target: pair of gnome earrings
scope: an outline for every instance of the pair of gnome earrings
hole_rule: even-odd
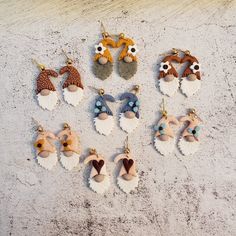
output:
[[[182,117],[181,116],[179,120],[172,115],[168,115],[165,109],[164,104],[164,99],[163,101],[162,116],[157,125],[154,126],[155,134],[154,141],[154,145],[158,152],[164,156],[168,155],[172,153],[174,149],[176,140],[175,139],[175,135],[173,130],[171,124],[178,126],[182,123],[188,122],[187,127],[185,127],[178,141],[178,146],[180,150],[183,155],[189,155],[193,154],[198,150],[200,143],[199,135],[201,120],[194,109],[191,109],[187,115]]]
[[[120,96],[120,100],[126,100],[125,104],[120,111],[119,117],[119,121],[121,129],[130,134],[138,125],[139,121],[139,111],[140,103],[138,98],[136,94],[139,92],[139,86],[137,85],[129,92],[124,93]],[[94,122],[97,132],[101,134],[106,136],[110,134],[114,126],[114,121],[113,114],[111,110],[107,104],[107,102],[115,102],[115,98],[109,94],[105,94],[105,92],[102,88],[98,91],[99,97],[98,95],[95,101],[94,114]]]
[[[124,153],[117,155],[114,160],[115,164],[120,164],[119,168],[119,172],[117,176],[117,184],[120,188],[120,189],[126,193],[130,193],[132,191],[138,186],[139,178],[136,169],[135,161],[132,156],[130,150],[128,146],[128,139],[127,139],[125,147]],[[90,188],[95,192],[102,194],[107,191],[110,186],[110,177],[107,171],[105,158],[101,155],[97,153],[96,149],[91,149],[89,156],[85,158],[84,163],[87,164],[91,163],[91,169],[90,174],[88,180]]]
[[[78,165],[81,152],[81,147],[80,143],[79,138],[75,131],[73,131],[67,123],[65,123],[62,131],[61,131],[56,135],[49,131],[44,130],[42,126],[38,125],[37,131],[38,133],[36,139],[34,143],[34,147],[36,152],[36,159],[39,165],[43,167],[48,170],[50,170],[57,164],[58,158],[55,143],[54,145],[55,140],[60,142],[60,161],[63,167],[68,170],[71,170]]]
[[[102,29],[103,27],[102,34],[103,38],[104,39],[100,40],[99,44],[95,45],[95,53],[94,60],[93,71],[96,77],[102,80],[107,79],[111,74],[113,70],[113,60],[112,56],[108,47],[117,48],[123,47],[118,59],[118,71],[121,77],[127,80],[134,76],[137,71],[137,59],[136,55],[138,51],[137,47],[133,40],[125,37],[124,33],[119,34],[119,38],[117,42],[113,39],[111,35],[105,31],[103,24],[102,25]]]
[[[158,78],[160,91],[164,94],[169,96],[173,96],[177,91],[180,87],[182,92],[188,97],[193,95],[199,90],[201,86],[200,65],[196,57],[192,56],[188,50],[184,51],[176,49],[172,49],[172,52],[168,55],[166,55],[160,64],[159,71],[159,76]],[[173,62],[179,63],[180,64],[187,63],[186,68],[185,68],[181,78],[180,85],[179,82],[178,73],[174,67]],[[179,52],[183,52],[184,54],[183,58],[178,57]]]
[[[58,96],[55,87],[51,81],[50,82],[50,77],[58,77],[58,73],[55,71],[50,69],[46,69],[44,65],[38,63],[34,60],[40,70],[40,72],[37,78],[36,87],[36,93],[38,102],[40,106],[44,109],[50,110],[50,111],[54,109],[58,102]],[[67,73],[68,75],[62,86],[64,98],[67,103],[72,105],[76,107],[83,98],[84,90],[83,84],[82,84],[80,75],[77,69],[73,65],[73,60],[71,59],[65,54],[67,58],[66,65],[61,68],[59,72],[60,75]]]

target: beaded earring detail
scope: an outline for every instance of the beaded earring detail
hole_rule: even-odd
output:
[[[107,32],[106,32],[104,27],[102,23],[101,25],[102,29],[102,33],[103,39],[98,43],[100,44],[95,45],[95,54],[93,67],[93,71],[96,77],[102,80],[104,80],[108,78],[111,74],[113,69],[113,59],[111,55],[110,51],[108,48],[108,46],[110,46],[114,48],[116,47],[116,43],[115,42]]]
[[[122,107],[120,114],[120,118],[119,120],[121,129],[127,132],[127,133],[131,133],[138,125],[139,121],[139,111],[140,103],[136,95],[139,92],[140,88],[137,84],[131,91],[132,92],[127,92],[121,95],[120,100],[122,100],[126,99],[127,101],[124,107]]]
[[[193,154],[198,150],[200,143],[199,137],[200,125],[202,122],[202,121],[196,113],[195,109],[191,109],[188,114],[189,115],[180,118],[179,121],[183,123],[184,122],[188,122],[188,125],[184,130],[179,140],[178,145],[178,146],[180,150],[183,155],[189,155]]]
[[[157,151],[161,154],[165,156],[171,154],[173,151],[175,144],[175,135],[171,127],[170,128],[170,124],[179,125],[179,123],[177,119],[173,116],[171,115],[167,115],[167,111],[165,109],[164,99],[163,99],[162,103],[162,107],[161,114],[162,112],[162,117],[158,122],[158,124],[154,126],[155,133],[154,144],[155,147]]]
[[[201,85],[200,66],[199,62],[198,61],[195,56],[190,55],[190,51],[186,50],[188,51],[182,51],[186,54],[185,55],[181,61],[181,63],[189,62],[188,63],[187,67],[184,71],[182,75],[181,82],[181,90],[187,97],[191,96],[197,92],[200,89]]]
[[[72,65],[73,63],[72,59],[71,59],[66,55],[65,51],[63,51],[67,59],[67,65],[61,68],[59,72],[61,75],[65,73],[68,73],[68,76],[64,82],[62,88],[63,86],[63,93],[65,101],[69,104],[74,105],[72,106],[77,106],[82,99],[83,98],[84,90],[83,84],[82,84],[80,75],[76,68]]]
[[[94,111],[95,116],[94,121],[95,127],[98,133],[99,133],[106,136],[110,134],[113,128],[114,124],[114,120],[112,111],[111,111],[106,102],[107,101],[111,102],[115,102],[115,100],[113,96],[106,94],[105,93],[104,89],[99,89],[98,94],[100,95],[96,98],[95,102],[95,106]]]
[[[123,33],[122,32],[119,36],[119,40],[116,45],[118,48],[123,45],[124,45],[124,47],[120,54],[119,58],[118,69],[120,76],[127,80],[134,76],[136,74],[137,70],[137,59],[136,55],[138,51],[137,46],[132,39],[128,38],[127,39]]]
[[[95,192],[102,194],[106,191],[107,191],[110,185],[110,178],[107,172],[106,167],[105,160],[100,154],[99,155],[95,149],[90,149],[90,155],[84,160],[84,164],[86,164],[91,163],[92,167],[90,174],[90,176],[88,180],[90,188]]]
[[[172,96],[176,93],[179,87],[179,83],[178,74],[176,70],[173,66],[172,63],[173,61],[179,63],[181,62],[181,58],[178,56],[178,52],[176,49],[172,49],[172,54],[170,55],[165,56],[161,63],[160,62],[159,75],[159,79],[158,77],[159,82],[159,86],[160,90],[163,94],[171,97]]]
[[[55,146],[52,142],[52,140],[57,140],[57,138],[53,133],[49,131],[45,131],[41,125],[38,125],[37,132],[38,130],[38,134],[36,139],[34,143],[34,145],[36,153],[36,159],[39,165],[40,165],[45,168],[45,169],[50,170],[55,166],[58,160],[58,159]]]
[[[80,158],[79,160],[81,153],[81,148],[78,135],[77,135],[75,131],[71,130],[71,127],[66,123],[65,123],[62,132],[61,130],[57,136],[60,142],[61,142],[60,155],[60,161],[63,167],[68,170],[71,170],[78,165]]]
[[[136,171],[135,162],[131,154],[130,155],[130,150],[128,146],[128,136],[125,143],[125,149],[123,154],[119,154],[119,155],[115,157],[114,162],[117,163],[120,161],[121,161],[121,168],[119,172],[119,174],[117,178],[117,183],[121,190],[125,192],[125,193],[129,193],[133,190],[138,186],[139,178]]]
[[[51,81],[50,82],[49,76],[55,77],[59,77],[58,76],[57,72],[54,71],[49,69],[45,69],[45,66],[41,64],[37,63],[36,59],[32,61],[37,65],[40,70],[40,73],[37,78],[36,89],[36,93],[38,102],[41,107],[50,111],[54,109],[58,101],[58,98],[56,90],[54,86]]]

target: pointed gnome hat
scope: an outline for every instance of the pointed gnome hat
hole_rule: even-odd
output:
[[[136,95],[132,93],[127,93],[129,92],[122,94],[120,98],[120,100],[128,99],[126,100],[128,100],[125,106],[121,109],[121,113],[125,113],[126,111],[130,111],[134,112],[136,117],[139,118],[139,105],[140,107],[139,101]]]
[[[99,114],[103,113],[107,113],[109,115],[113,116],[113,113],[112,112],[106,103],[106,101],[113,102],[115,102],[115,100],[113,96],[106,94],[99,96],[96,98],[95,105],[95,110],[94,108],[95,116],[95,117],[99,116]]]

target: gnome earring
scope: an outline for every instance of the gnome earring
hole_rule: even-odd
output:
[[[94,113],[95,115],[94,121],[95,127],[98,133],[102,134],[106,136],[110,134],[113,128],[114,124],[114,120],[112,111],[111,111],[106,102],[107,101],[111,102],[115,102],[115,100],[113,96],[104,93],[106,92],[102,89],[99,89],[99,93],[98,91],[99,96],[96,98],[95,103]]]
[[[76,68],[72,66],[73,61],[67,56],[64,50],[63,51],[67,59],[67,65],[61,68],[59,73],[61,74],[68,73],[68,77],[66,79],[63,84],[63,92],[65,101],[70,104],[74,106],[77,106],[82,99],[83,97],[84,92],[84,88],[82,83],[81,80],[80,75]]]
[[[66,123],[65,122],[63,130],[59,132],[59,133],[57,136],[61,143],[60,154],[60,161],[63,167],[68,170],[71,170],[78,165],[80,156],[81,154],[81,148],[78,135],[77,135],[75,131],[71,130],[70,126]]]
[[[181,64],[182,63],[188,62],[187,68],[184,70],[181,81],[181,89],[184,94],[188,97],[193,95],[194,94],[200,89],[201,85],[200,66],[199,62],[198,61],[195,56],[190,55],[190,51],[186,50],[188,51],[183,51],[185,54],[184,58],[181,60]]]
[[[138,51],[137,46],[132,39],[128,38],[125,38],[125,36],[122,32],[119,36],[119,40],[116,45],[118,47],[124,45],[124,47],[120,54],[119,58],[118,69],[120,76],[127,80],[134,76],[137,71],[137,59],[136,55]]]
[[[120,100],[128,99],[125,105],[121,110],[120,115],[120,127],[125,131],[128,133],[130,133],[138,126],[139,120],[139,111],[140,103],[136,95],[139,91],[139,86],[137,85],[130,91],[132,92],[127,92],[121,95]]]
[[[38,133],[37,137],[34,143],[35,150],[36,152],[36,157],[38,164],[45,168],[45,169],[50,170],[55,166],[58,160],[56,149],[55,145],[53,144],[51,140],[57,140],[56,136],[51,132],[49,131],[45,131],[41,125],[39,125],[37,129]]]
[[[159,86],[160,90],[163,94],[171,97],[172,96],[176,93],[179,87],[179,83],[178,74],[176,70],[173,66],[172,63],[173,61],[179,63],[180,63],[181,59],[178,55],[178,51],[176,49],[172,49],[172,54],[170,55],[165,56],[161,63],[160,62],[159,75],[158,81],[159,79]]]
[[[55,77],[59,77],[58,76],[57,72],[54,71],[49,69],[45,69],[45,66],[41,64],[37,63],[36,59],[32,61],[36,64],[40,70],[40,73],[37,78],[36,89],[37,99],[40,106],[44,109],[50,110],[50,111],[54,109],[58,101],[57,93],[55,88],[51,81],[50,82],[49,76]]]
[[[191,109],[187,116],[182,117],[178,120],[181,122],[188,122],[188,126],[185,128],[179,140],[178,145],[178,146],[180,150],[183,155],[189,155],[193,154],[198,150],[200,143],[199,137],[200,125],[202,121],[197,115],[195,110],[193,109]]]
[[[110,51],[108,48],[108,46],[110,46],[114,48],[116,47],[116,43],[115,42],[107,32],[106,32],[104,27],[102,23],[101,25],[103,34],[102,32],[103,39],[102,39],[99,44],[95,45],[95,55],[94,60],[93,71],[96,77],[102,80],[104,80],[108,78],[111,74],[113,69],[113,59],[111,55]]]
[[[164,98],[162,101],[162,109],[161,114],[162,112],[162,117],[159,121],[157,125],[154,126],[155,133],[154,144],[155,147],[159,153],[165,156],[166,155],[171,154],[174,148],[175,144],[175,135],[171,127],[170,126],[171,123],[175,125],[179,125],[179,123],[177,119],[173,116],[171,115],[167,115],[167,111],[165,109]]]
[[[117,183],[120,188],[126,193],[129,193],[137,187],[138,185],[139,178],[136,171],[135,162],[131,154],[130,155],[130,150],[128,146],[128,137],[127,137],[125,145],[125,149],[123,154],[119,154],[119,155],[115,157],[114,162],[117,163],[120,161],[121,161],[121,168],[119,172],[119,174],[117,178]]]
[[[88,178],[90,188],[95,192],[102,194],[106,191],[107,191],[110,185],[110,178],[107,172],[106,167],[105,160],[101,155],[97,153],[95,149],[91,149],[90,151],[90,155],[84,160],[84,164],[86,164],[91,163],[92,167],[89,179]]]

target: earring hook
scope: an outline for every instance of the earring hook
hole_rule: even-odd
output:
[[[140,92],[140,86],[139,85],[135,85],[132,89],[131,92],[134,92],[136,94]]]
[[[88,86],[89,88],[95,91],[101,96],[103,96],[105,94],[105,90],[102,88],[99,89],[92,86]]]
[[[130,152],[129,144],[128,135],[125,140],[124,147],[125,145],[125,151],[124,149],[125,154],[129,154]]]
[[[102,21],[101,22],[101,30],[103,38],[105,38],[109,36],[109,34],[106,30],[104,25]]]
[[[67,60],[67,64],[72,64],[73,62],[73,61],[68,55],[64,49],[62,49],[62,51]]]
[[[167,112],[165,106],[165,101],[163,97],[162,99],[162,103],[161,110],[162,116],[167,117]]]
[[[190,110],[189,108],[189,113],[188,113],[190,117],[194,119],[194,118],[198,118],[202,123],[202,119],[197,115],[196,109],[192,108]]]
[[[41,71],[45,70],[45,66],[42,64],[38,63],[36,59],[32,59],[32,61]]]
[[[90,148],[89,150],[89,154],[92,155],[97,155],[97,152],[95,148]]]
[[[32,117],[33,122],[37,125],[37,127],[36,131],[41,132],[45,131],[44,130],[43,127],[36,119]]]

